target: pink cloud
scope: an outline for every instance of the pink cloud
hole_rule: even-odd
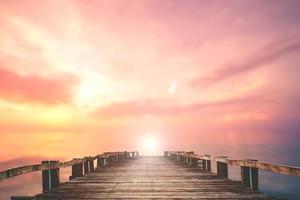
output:
[[[190,84],[194,87],[201,87],[213,84],[227,79],[256,69],[262,67],[266,66],[271,63],[278,60],[284,56],[296,52],[300,52],[300,40],[299,36],[297,37],[290,38],[279,40],[273,41],[273,43],[268,44],[251,56],[243,59],[240,63],[236,63],[225,65],[219,68],[204,76],[199,77],[193,80]]]
[[[210,102],[197,102],[189,104],[175,104],[171,102],[162,100],[155,100],[133,101],[112,103],[104,107],[99,108],[94,114],[95,116],[104,117],[121,117],[149,115],[159,116],[166,115],[170,115],[187,113],[191,113],[206,109],[223,109],[229,108],[233,110],[236,108],[247,107],[256,104],[264,102],[271,102],[263,96],[253,95],[254,96],[249,96],[218,101]]]
[[[72,95],[72,90],[77,83],[77,80],[75,76],[67,74],[62,74],[56,77],[50,78],[45,78],[41,76],[35,75],[21,75],[17,73],[0,68],[0,98],[10,101],[21,102],[32,102],[46,104],[55,104],[63,102],[67,102],[71,99]]]

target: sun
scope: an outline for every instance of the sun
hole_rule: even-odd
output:
[[[141,146],[141,153],[144,155],[149,156],[153,155],[157,155],[161,154],[160,149],[160,142],[159,138],[155,135],[147,135],[142,139]]]

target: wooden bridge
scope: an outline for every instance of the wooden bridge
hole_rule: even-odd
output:
[[[249,199],[263,200],[277,199],[274,197],[270,197],[258,191],[258,170],[260,169],[282,174],[294,176],[300,176],[300,168],[258,162],[257,160],[231,160],[226,157],[212,157],[208,155],[197,155],[193,152],[173,151],[166,151],[162,157],[143,157],[139,156],[138,152],[126,152],[108,152],[92,157],[86,157],[61,163],[57,161],[44,161],[40,164],[15,168],[0,172],[0,181],[19,175],[36,171],[42,171],[42,177],[43,193],[32,196],[17,196],[11,197],[11,200],[58,200],[67,199],[71,200],[82,199],[199,199],[203,200],[222,199]],[[228,179],[228,165],[241,166],[241,181],[232,181]],[[63,167],[68,167],[72,166],[72,174],[69,182],[63,183],[59,183],[59,169]],[[217,166],[217,173],[212,173],[211,169],[212,161],[215,161]]]

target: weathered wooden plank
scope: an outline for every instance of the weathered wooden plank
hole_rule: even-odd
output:
[[[247,160],[228,160],[228,163],[233,166],[240,166],[256,168],[280,174],[292,176],[300,176],[300,167],[295,167],[284,165],[273,164],[255,161]]]
[[[88,161],[94,160],[100,157],[110,158],[115,156],[118,155],[124,155],[124,152],[106,152],[103,154],[101,154],[94,157],[88,157],[75,159],[65,162],[55,163],[47,164],[49,163],[31,165],[23,166],[10,169],[3,171],[0,172],[0,181],[17,176],[24,174],[25,174],[38,171],[50,170],[59,168],[63,168],[68,167]]]
[[[215,155],[214,160],[218,162],[226,163],[232,166],[237,166],[255,168],[272,172],[284,175],[295,176],[300,176],[300,167],[291,166],[276,164],[266,163],[264,162],[254,161],[250,159],[238,160],[229,159],[225,156],[216,156]],[[165,152],[165,156],[168,156],[173,157],[178,155],[183,156],[189,158],[195,158],[205,160],[212,160],[211,156],[207,155],[202,155],[192,154],[191,152],[177,151],[168,151],[170,152]]]
[[[170,160],[159,157],[143,157],[136,160],[129,160],[111,164],[110,167],[98,167],[93,172],[74,179],[47,193],[36,195],[35,199],[50,199],[48,200],[69,199],[75,200],[84,199],[203,199],[232,199],[265,199],[273,199],[265,195],[254,191],[241,185],[241,182],[236,181],[232,181],[218,177],[214,174],[192,167],[188,167],[175,161]]]

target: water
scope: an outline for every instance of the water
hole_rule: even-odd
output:
[[[288,198],[290,200],[299,200],[300,198],[300,177],[287,176],[266,171],[260,170],[259,171],[259,191],[263,193],[269,194],[271,196],[284,198]],[[233,180],[237,180],[239,181],[241,180],[240,173],[240,167],[229,167],[229,178]]]

